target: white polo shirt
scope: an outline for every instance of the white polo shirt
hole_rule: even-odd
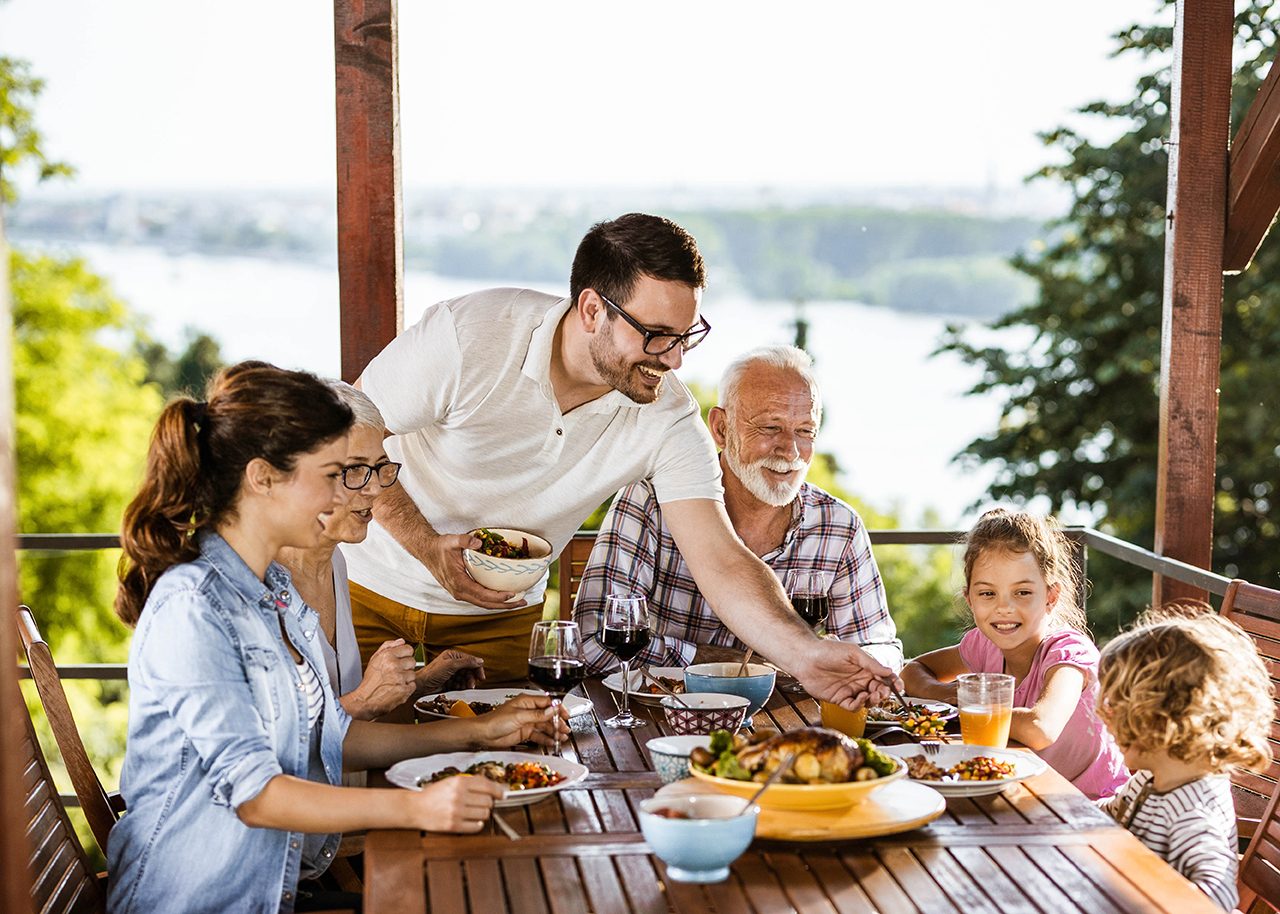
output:
[[[626,483],[650,479],[661,503],[692,498],[724,499],[715,447],[701,419],[697,402],[672,373],[667,375],[660,398],[642,406],[614,390],[563,415],[555,399],[549,376],[553,340],[558,323],[569,309],[569,300],[523,289],[492,289],[436,304],[385,348],[363,371],[361,386],[381,410],[392,435],[386,442],[390,458],[403,463],[400,482],[426,518],[439,533],[463,533],[482,526],[522,529],[546,538],[557,554],[594,509]],[[363,545],[343,547],[351,580],[397,602],[433,613],[478,615],[496,612],[454,600],[419,561],[413,558],[375,520]],[[542,600],[546,578],[525,594],[529,605]]]

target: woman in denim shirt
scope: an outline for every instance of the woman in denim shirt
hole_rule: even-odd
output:
[[[297,597],[287,572],[271,560],[282,547],[314,548],[322,532],[319,515],[346,501],[341,479],[352,412],[318,378],[256,362],[227,368],[211,385],[207,404],[181,398],[166,406],[153,433],[144,483],[124,517],[122,579],[115,607],[122,620],[137,627],[129,653],[130,721],[121,788],[129,808],[108,839],[110,911],[293,911],[300,880],[324,871],[343,831],[386,827],[474,833],[482,827],[501,788],[482,778],[449,778],[418,792],[339,787],[341,768],[383,767],[405,757],[472,748],[509,746],[529,738],[549,743],[556,728],[566,730],[542,696],[530,696],[480,718],[418,726],[352,721],[333,697],[318,642],[318,616]]]

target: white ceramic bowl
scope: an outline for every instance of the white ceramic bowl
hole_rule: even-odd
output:
[[[521,594],[539,583],[554,557],[550,543],[541,537],[515,529],[488,527],[487,529],[516,546],[521,545],[523,539],[528,541],[531,557],[527,559],[515,559],[494,557],[471,549],[463,549],[464,564],[469,575],[481,585],[493,590]]]

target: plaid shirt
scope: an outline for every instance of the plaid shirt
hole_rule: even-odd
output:
[[[591,553],[574,604],[573,618],[581,627],[584,653],[590,673],[601,673],[619,664],[598,640],[603,628],[604,597],[609,593],[645,593],[654,637],[636,660],[655,666],[686,666],[692,663],[699,643],[745,650],[745,645],[726,628],[702,596],[662,517],[657,497],[647,484],[639,481],[622,489],[605,517]],[[791,505],[792,519],[781,544],[761,559],[783,580],[787,571],[801,569],[830,571],[834,575],[827,631],[831,636],[863,645],[880,661],[898,670],[903,664],[902,647],[887,608],[886,595],[865,528],[858,514],[847,504],[806,482]]]

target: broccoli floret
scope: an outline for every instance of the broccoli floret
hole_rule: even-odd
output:
[[[897,767],[897,763],[894,758],[880,751],[868,740],[859,737],[856,741],[864,757],[864,765],[870,767],[881,777],[893,773]]]
[[[721,754],[716,763],[714,774],[720,777],[737,780],[752,780],[752,774],[739,763],[736,755],[731,749]]]
[[[710,736],[710,750],[714,755],[719,756],[726,751],[731,751],[733,748],[733,736],[731,732],[723,729],[713,730]]]

